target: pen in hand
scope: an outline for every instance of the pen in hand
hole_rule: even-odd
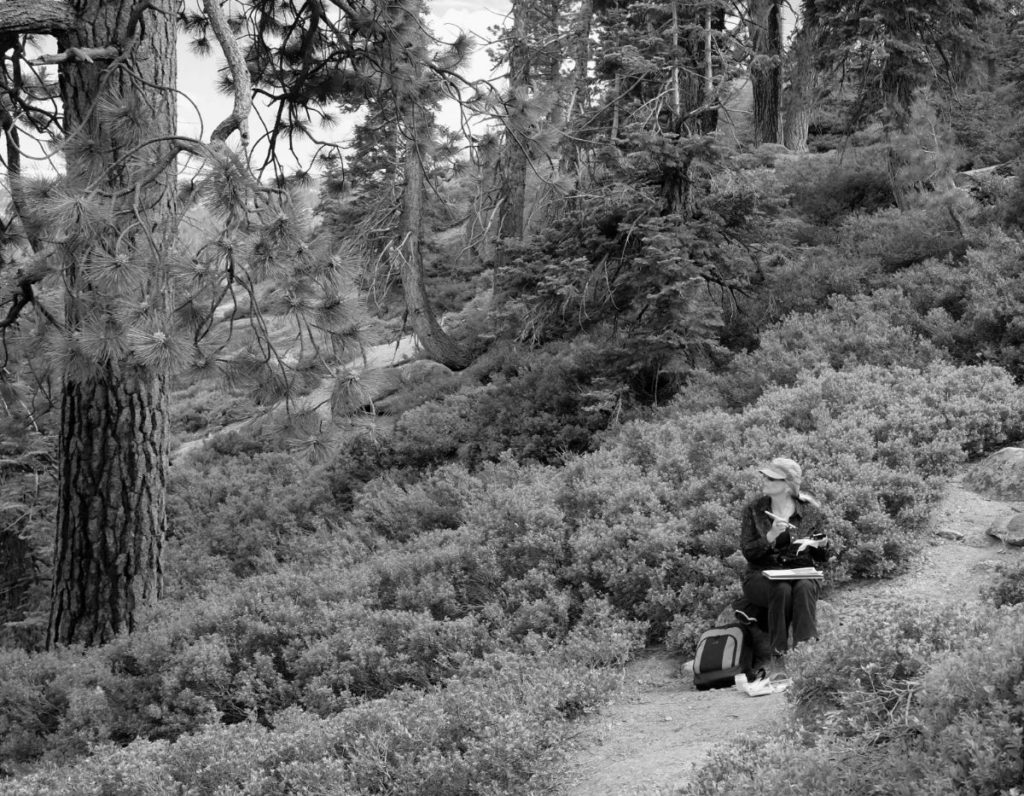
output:
[[[775,521],[782,523],[788,528],[793,528],[797,527],[783,518],[769,511],[765,511],[765,514],[771,518]]]

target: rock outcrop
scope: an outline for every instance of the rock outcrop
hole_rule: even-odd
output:
[[[1010,502],[1024,501],[1024,448],[1014,447],[1006,447],[994,453],[971,467],[964,479],[964,484],[971,489],[989,498]]]

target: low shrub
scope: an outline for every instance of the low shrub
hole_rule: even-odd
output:
[[[549,351],[538,353],[525,360],[509,360],[502,371],[491,375],[490,384],[465,389],[438,402],[427,403],[400,416],[388,441],[386,466],[422,468],[456,460],[473,470],[484,462],[497,460],[507,449],[518,460],[551,463],[560,461],[568,454],[585,452],[596,448],[595,438],[628,404],[628,391],[612,364],[596,345],[578,342],[563,348],[555,346]]]
[[[256,414],[256,408],[250,398],[232,394],[221,387],[210,383],[196,383],[174,392],[171,407],[170,431],[179,440],[193,438],[204,433],[216,432],[228,425],[251,417]]]
[[[436,619],[419,609],[406,611],[371,608],[346,597],[347,584],[324,582],[317,576],[278,575],[244,580],[225,598],[163,606],[144,618],[142,630],[97,649],[29,654],[18,652],[5,653],[0,695],[4,718],[0,725],[0,746],[9,762],[22,764],[43,757],[84,752],[88,744],[144,738],[173,739],[212,724],[261,720],[289,706],[300,705],[326,715],[407,686],[426,688],[452,677],[465,663],[493,650],[496,641],[478,618]]]
[[[1024,615],[1018,607],[997,612],[945,607],[913,606],[894,598],[828,627],[819,642],[801,647],[789,656],[795,683],[789,694],[796,702],[799,719],[769,736],[751,739],[717,752],[680,793],[690,796],[746,792],[773,794],[814,792],[836,796],[851,793],[945,794],[952,793],[1016,793],[1021,783],[1020,759],[1024,746],[1024,712],[1021,708],[1021,684],[1024,673]]]
[[[107,696],[112,692],[109,669],[102,657],[76,648],[65,648],[54,652],[30,654],[20,650],[0,650],[0,758],[6,768],[45,756],[53,760],[85,754],[94,743],[108,740],[112,731],[111,710]]]
[[[895,205],[895,199],[888,173],[884,147],[866,147],[861,149],[846,149],[841,156],[833,153],[812,158],[801,158],[775,164],[778,178],[794,209],[807,219],[822,225],[834,224],[840,217],[855,211],[869,213]]]
[[[562,753],[570,719],[592,710],[620,680],[615,668],[591,668],[595,634],[583,639],[570,639],[565,646],[538,645],[533,652],[492,654],[464,668],[444,689],[424,693],[406,689],[322,719],[295,707],[276,713],[263,726],[251,722],[206,728],[173,743],[137,741],[122,749],[99,746],[91,757],[73,765],[47,767],[37,773],[4,781],[4,791],[11,796],[46,793],[51,796],[126,793],[154,795],[188,792],[266,795],[287,792],[323,792],[412,794],[529,793],[534,786],[536,773]],[[615,624],[605,627],[602,658],[621,661],[636,642],[635,630]]]
[[[480,479],[471,475],[460,464],[441,467],[425,474],[421,478],[405,483],[399,482],[394,472],[379,477],[369,482],[355,494],[352,518],[354,522],[370,530],[376,536],[389,540],[406,541],[417,534],[441,528],[456,528],[462,523],[464,506],[473,494],[482,490],[483,485]]]
[[[907,296],[900,291],[888,289],[850,298],[839,295],[829,298],[825,309],[793,314],[761,333],[758,347],[752,351],[739,353],[723,368],[713,372],[698,371],[678,399],[698,408],[716,406],[737,409],[750,405],[769,387],[794,385],[800,376],[862,365],[924,367],[943,359],[943,349],[928,339],[924,322]]]
[[[897,283],[921,320],[919,327],[936,345],[942,347],[953,360],[966,364],[990,363],[1002,366],[1018,378],[1024,373],[1024,333],[1020,321],[1024,300],[1016,269],[1023,251],[1020,241],[998,233],[989,233],[983,242],[977,244],[966,254],[966,264],[926,263],[897,275]]]
[[[998,567],[995,580],[982,588],[982,597],[988,602],[997,607],[1018,605],[1024,602],[1024,564],[1017,563],[1013,565],[1002,564]]]
[[[737,549],[739,509],[754,487],[755,465],[782,451],[802,462],[808,475],[807,488],[825,503],[837,559],[831,574],[838,582],[850,577],[881,577],[903,569],[938,495],[938,478],[949,474],[966,458],[1024,435],[1019,413],[1023,394],[1003,370],[985,367],[961,368],[936,363],[921,371],[899,367],[861,367],[802,376],[793,387],[771,389],[740,415],[713,409],[692,413],[682,398],[672,419],[625,425],[603,452],[627,466],[637,465],[684,535],[692,541],[688,552],[726,557]]]
[[[795,683],[792,694],[801,719],[837,735],[855,735],[879,731],[890,732],[893,715],[906,715],[907,702],[914,699],[920,678],[932,662],[942,653],[958,649],[978,630],[974,609],[908,603],[904,598],[894,597],[857,609],[844,608],[842,622],[829,622],[822,632],[820,643],[802,646],[790,657]]]
[[[261,453],[249,456],[215,456],[180,462],[172,468],[168,486],[168,532],[171,546],[178,548],[175,571],[182,580],[181,591],[194,591],[203,578],[189,578],[191,567],[207,568],[211,559],[219,560],[231,574],[242,577],[261,572],[273,571],[280,563],[314,559],[319,547],[310,544],[317,536],[332,533],[337,527],[328,525],[326,519],[337,513],[329,479],[324,470],[283,453]]]

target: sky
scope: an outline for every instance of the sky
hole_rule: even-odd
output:
[[[188,50],[188,36],[179,36],[179,87],[198,107],[183,99],[179,100],[178,123],[180,134],[198,138],[201,130],[203,140],[208,140],[210,132],[226,117],[231,107],[231,98],[219,92],[216,87],[218,79],[217,71],[225,61],[219,54],[201,57]],[[487,31],[489,27],[503,24],[510,10],[512,0],[427,0],[430,11],[429,23],[436,36],[443,40],[453,39],[461,28],[472,34],[480,41],[466,70],[467,77],[489,77],[490,64],[486,51]],[[343,142],[349,138],[358,120],[357,116],[344,121],[331,131],[323,133],[324,137]],[[439,114],[438,122],[456,129],[459,125],[458,112],[453,103],[448,103]],[[255,138],[262,129],[257,121],[251,125],[251,133]]]

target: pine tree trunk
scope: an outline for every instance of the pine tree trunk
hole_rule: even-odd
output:
[[[97,644],[134,629],[136,610],[158,598],[162,584],[161,553],[164,531],[167,448],[167,401],[163,381],[142,372],[117,372],[108,368],[102,378],[66,383],[62,403],[57,544],[54,557],[53,594],[48,642]]]
[[[429,133],[411,117],[406,124],[407,131],[416,131],[414,139],[407,142],[405,161],[405,177],[399,233],[402,241],[400,270],[405,300],[411,326],[425,352],[433,359],[453,369],[462,369],[470,362],[467,353],[441,327],[431,306],[423,277],[423,264],[421,247],[425,178],[421,154],[417,142]]]
[[[782,82],[781,61],[782,48],[781,33],[781,13],[779,0],[750,0],[750,10],[754,56],[751,66],[751,78],[753,93],[753,132],[755,145],[766,143],[776,143],[780,142],[781,122],[780,107]]]
[[[521,104],[529,101],[530,81],[530,58],[528,46],[529,24],[526,2],[513,2],[514,22],[512,32],[512,40],[509,50],[509,69],[510,117],[506,124],[503,150],[499,170],[498,235],[497,255],[499,267],[506,264],[505,242],[509,240],[521,240],[524,230],[525,201],[528,160],[527,151],[528,131],[524,129],[526,114],[517,111]]]
[[[589,104],[589,94],[588,71],[591,51],[590,38],[593,21],[593,0],[582,0],[573,30],[574,47],[572,57],[574,62],[571,92],[565,117],[566,137],[562,147],[562,169],[566,174],[578,168],[579,151],[572,125],[578,116],[582,120],[582,114]]]
[[[61,411],[59,496],[48,645],[74,643],[99,644],[135,627],[137,611],[158,597],[161,587],[161,552],[165,529],[165,490],[168,459],[166,381],[125,357],[89,367],[83,363],[66,369]],[[98,233],[99,239],[69,243],[64,254],[65,321],[72,338],[88,316],[115,315],[117,305],[145,302],[153,313],[165,311],[170,299],[162,267],[152,267],[145,287],[113,298],[94,293],[78,269],[94,247],[133,252],[133,256],[152,262],[174,232],[176,167],[165,138],[176,133],[176,96],[175,3],[159,0],[137,19],[132,12],[145,6],[128,0],[79,0],[75,25],[62,45],[88,48],[120,46],[125,68],[111,67],[111,61],[71,61],[61,67],[61,89],[67,137],[65,153],[70,190],[98,190],[115,209],[112,226]],[[119,124],[115,114],[99,111],[105,100],[135,108],[131,125]],[[150,177],[144,185],[135,183],[142,172]]]
[[[713,8],[709,6],[704,12],[700,21],[704,30],[699,61],[703,73],[700,80],[694,79],[693,84],[699,88],[694,106],[708,104],[715,95],[715,72],[714,34],[723,32],[725,25],[725,11],[721,8]],[[711,107],[700,115],[696,129],[699,133],[707,134],[715,132],[718,128],[719,118],[719,107]],[[719,64],[718,71],[723,68]]]
[[[785,97],[785,106],[783,132],[783,140],[786,147],[793,151],[806,152],[810,121],[815,98],[815,72],[813,62],[813,45],[811,33],[805,24],[797,34],[792,52],[793,64],[789,90]]]

